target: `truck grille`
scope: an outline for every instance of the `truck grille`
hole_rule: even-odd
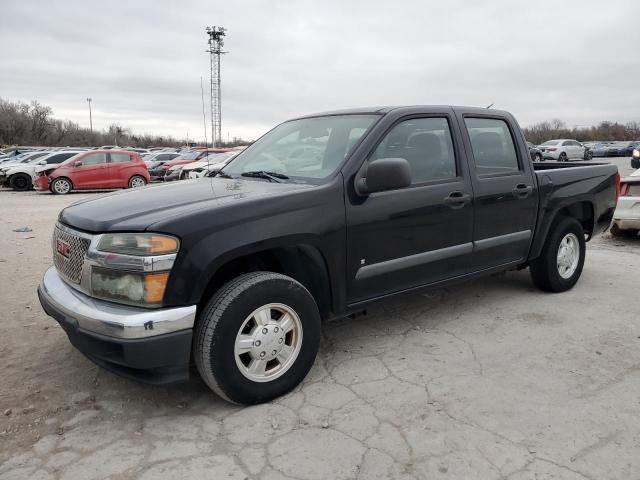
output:
[[[73,233],[68,229],[63,229],[56,225],[54,231],[52,240],[53,260],[58,273],[70,281],[79,284],[81,280],[83,266],[85,255],[90,245],[90,239]]]

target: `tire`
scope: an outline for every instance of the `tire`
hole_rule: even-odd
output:
[[[139,188],[144,186],[148,184],[146,180],[143,176],[139,175],[134,175],[129,179],[128,184],[128,188]]]
[[[539,162],[543,162],[544,160],[541,154],[535,154],[534,157],[534,161]]]
[[[591,151],[586,151],[584,155],[584,160],[589,161],[593,158],[593,152]]]
[[[214,294],[202,311],[194,332],[194,355],[196,366],[205,383],[217,394],[230,402],[247,405],[265,402],[280,396],[292,390],[304,379],[313,364],[319,347],[321,324],[318,308],[314,299],[305,287],[292,278],[272,272],[256,272],[242,275],[223,286]],[[284,330],[277,328],[287,315],[294,326],[283,335]],[[252,365],[261,365],[261,361],[267,370],[252,374]],[[280,360],[280,355],[288,345],[291,353],[284,362]],[[259,313],[266,309],[268,313],[266,317]],[[266,353],[267,359],[259,360]],[[278,348],[282,349],[274,356]]]
[[[52,181],[50,186],[50,190],[53,194],[57,194],[61,195],[68,194],[73,188],[72,182],[68,178],[64,177],[59,177]]]
[[[568,160],[567,154],[564,152],[563,152],[559,155],[558,160],[558,161],[563,162],[567,162]]]
[[[582,225],[573,217],[562,217],[552,226],[540,256],[530,263],[530,273],[534,284],[541,290],[552,292],[561,292],[571,289],[577,282],[581,274],[585,260],[586,244]],[[566,241],[572,242],[572,253],[578,247],[577,257],[568,254],[564,257],[563,264],[559,265],[560,246],[567,246]],[[575,263],[570,261],[575,259]]]
[[[26,191],[32,189],[32,180],[30,175],[23,173],[17,173],[13,174],[9,180],[9,184],[13,190],[20,191]]]

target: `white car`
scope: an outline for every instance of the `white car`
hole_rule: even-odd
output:
[[[231,151],[233,152],[228,152],[210,155],[199,161],[184,165],[182,170],[180,179],[187,179],[201,178],[207,175],[208,173],[221,170],[225,166],[240,152],[236,151]]]
[[[587,152],[591,152],[587,148],[576,140],[566,139],[558,139],[554,140],[549,140],[538,146],[542,153],[544,159],[548,159],[560,161],[568,161],[572,159],[588,160],[587,156]]]
[[[626,231],[637,234],[640,229],[640,168],[628,177],[621,179],[620,184],[620,194],[615,212],[614,213],[611,231],[612,235],[618,235]]]
[[[55,164],[59,164],[64,161],[82,152],[76,150],[62,150],[51,152],[45,155],[33,158],[30,161],[12,165],[7,167],[3,167],[0,171],[0,183],[5,183],[15,190],[20,191],[30,190],[33,185],[37,167]]]

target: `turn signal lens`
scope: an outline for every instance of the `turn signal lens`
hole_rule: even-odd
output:
[[[169,276],[169,272],[163,272],[161,273],[147,274],[144,278],[144,283],[145,299],[146,303],[151,304],[159,303],[162,301]]]

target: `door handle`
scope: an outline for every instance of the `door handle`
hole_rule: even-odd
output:
[[[471,202],[471,195],[459,191],[455,191],[448,194],[450,195],[444,198],[444,203],[448,205],[451,208],[456,209],[464,207],[467,204]]]
[[[512,191],[514,196],[519,199],[523,199],[528,197],[531,193],[533,191],[533,187],[523,184],[517,184]]]

